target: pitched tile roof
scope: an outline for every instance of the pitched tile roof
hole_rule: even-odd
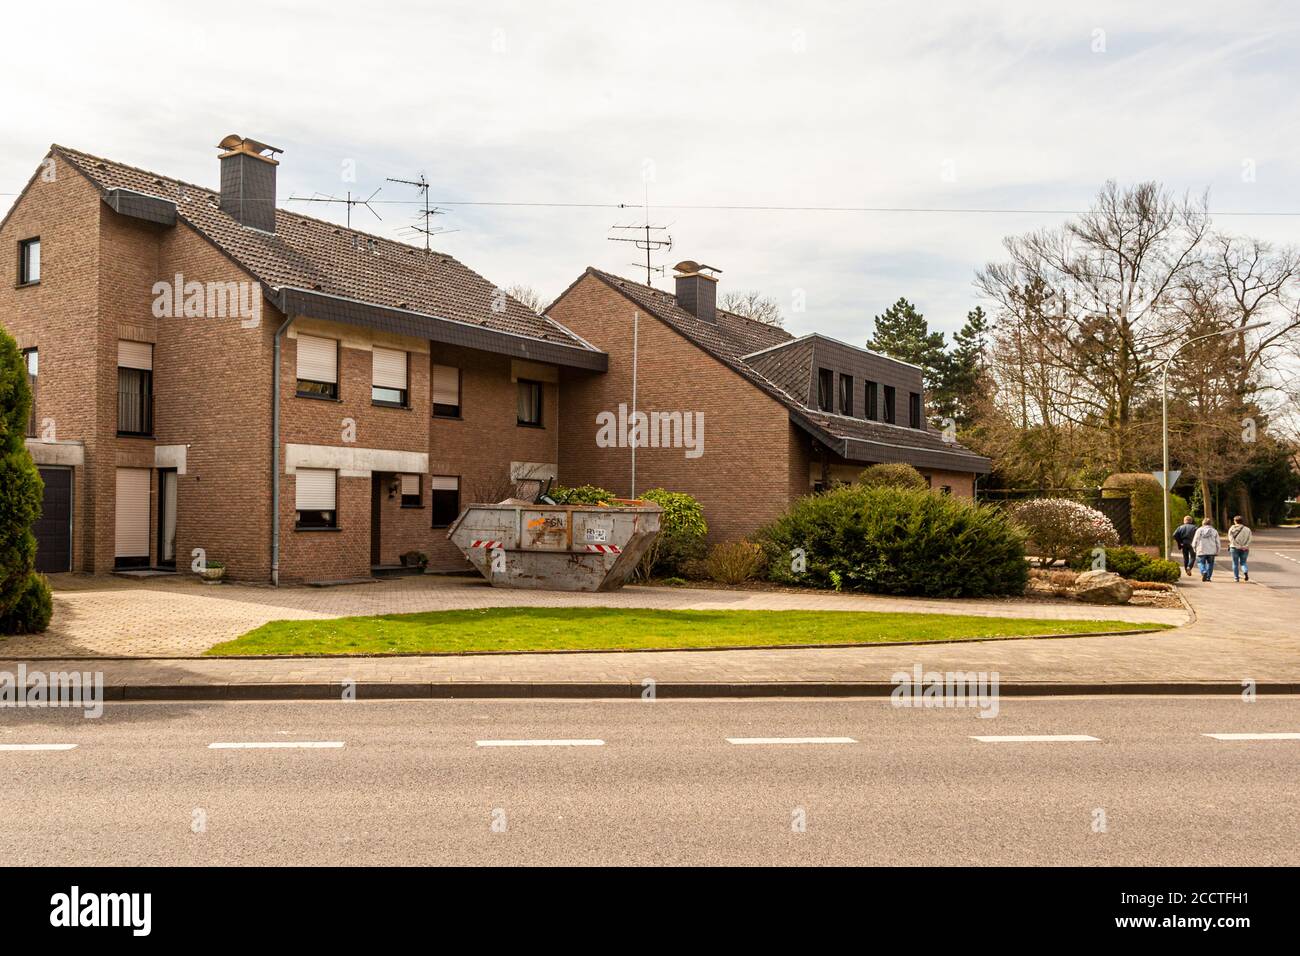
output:
[[[294,287],[374,305],[478,325],[487,330],[512,334],[590,351],[596,351],[558,323],[503,294],[492,283],[451,256],[379,237],[278,208],[274,235],[243,226],[217,206],[217,191],[57,145],[50,149],[105,192],[119,188],[174,202],[178,215],[259,280],[272,287]]]
[[[796,338],[782,329],[718,309],[716,322],[703,321],[679,306],[672,294],[590,267],[587,271],[647,310],[689,340],[787,406],[792,420],[848,460],[865,462],[902,461],[921,466],[988,473],[992,463],[930,428],[916,429],[822,412],[807,405],[809,399],[815,335]]]

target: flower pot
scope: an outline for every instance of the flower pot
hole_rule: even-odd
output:
[[[206,567],[198,573],[205,584],[220,584],[225,572],[225,567]]]

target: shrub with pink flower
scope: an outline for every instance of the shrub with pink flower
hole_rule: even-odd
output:
[[[1048,566],[1059,560],[1069,562],[1089,553],[1093,548],[1118,546],[1119,536],[1110,520],[1101,512],[1079,502],[1067,499],[1033,499],[1017,503],[1010,508],[1011,517],[1024,531],[1031,540],[1030,552],[1037,555],[1041,566]]]

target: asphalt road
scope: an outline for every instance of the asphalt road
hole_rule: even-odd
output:
[[[1211,733],[1300,733],[1300,698],[1276,697],[1247,703],[1235,698],[1009,699],[992,720],[972,709],[910,710],[879,700],[305,702],[109,704],[98,721],[67,710],[0,710],[0,858],[7,864],[893,864],[1298,864],[1300,856],[1300,739],[1213,739]],[[1097,739],[981,742],[990,735],[1067,735]],[[309,747],[213,748],[213,744],[315,744]],[[28,744],[76,744],[73,749],[13,749]],[[845,738],[797,743],[775,738]]]
[[[1300,596],[1300,528],[1272,529],[1255,537],[1248,559],[1252,581]],[[1215,583],[1221,575],[1225,581],[1232,583],[1231,554],[1226,549],[1216,561]]]

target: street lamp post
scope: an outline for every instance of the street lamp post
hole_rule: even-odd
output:
[[[1268,322],[1260,322],[1243,327],[1227,329],[1198,336],[1188,340],[1176,349],[1165,361],[1162,368],[1162,466],[1164,545],[1167,556],[1169,552],[1169,541],[1171,536],[1169,502],[1169,454],[1167,377],[1170,364],[1177,354],[1191,344],[1212,337],[1236,334],[1264,327]]]

